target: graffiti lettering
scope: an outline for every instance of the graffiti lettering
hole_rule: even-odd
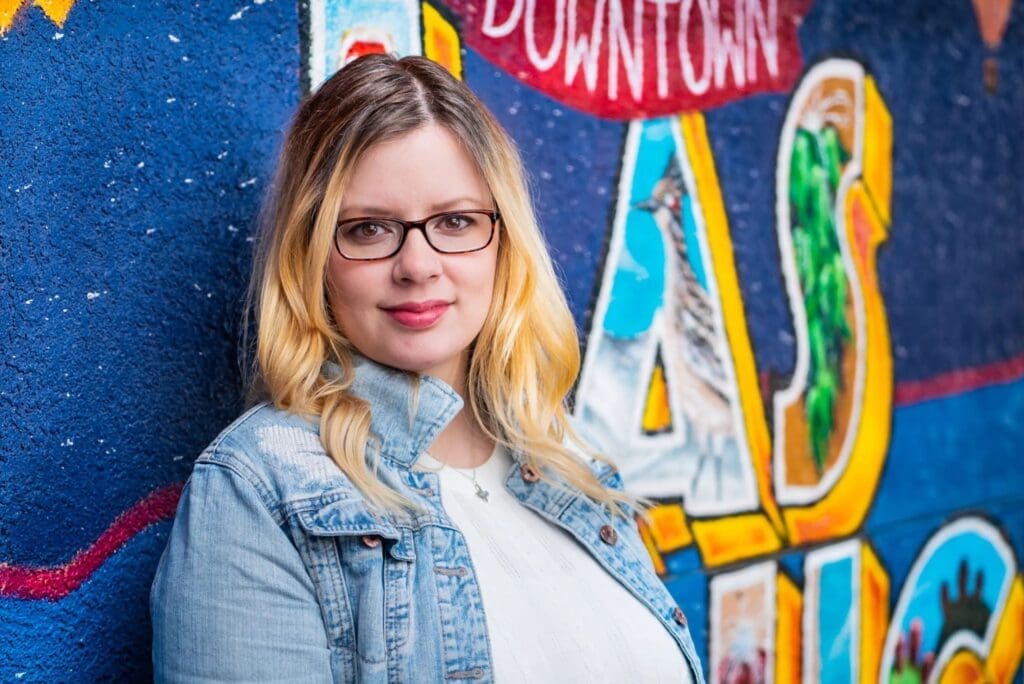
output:
[[[599,0],[589,4],[576,0],[486,0],[482,11],[464,12],[468,21],[467,42],[521,78],[574,105],[601,115],[614,116],[674,112],[731,99],[747,93],[784,89],[799,72],[800,60],[795,30],[808,3],[797,0]],[[462,12],[468,8],[470,0],[454,0],[450,4]]]

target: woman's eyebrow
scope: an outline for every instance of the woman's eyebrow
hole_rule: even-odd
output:
[[[476,198],[465,196],[444,201],[431,205],[428,210],[432,213],[441,212],[460,205],[466,205],[466,208],[481,209],[489,209],[489,203]],[[395,216],[395,212],[391,209],[370,205],[358,205],[342,208],[339,216]]]

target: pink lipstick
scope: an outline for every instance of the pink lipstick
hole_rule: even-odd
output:
[[[450,304],[442,299],[418,302],[404,302],[392,307],[384,307],[384,309],[393,320],[406,327],[414,329],[425,329],[430,327],[439,320],[448,308]]]

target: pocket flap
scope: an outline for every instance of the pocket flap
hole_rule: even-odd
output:
[[[305,531],[314,536],[335,536],[374,535],[397,542],[402,536],[397,528],[388,521],[370,510],[362,499],[350,498],[342,498],[324,504],[318,507],[301,511],[297,515],[299,523]]]

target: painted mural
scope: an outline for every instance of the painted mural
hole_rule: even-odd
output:
[[[143,598],[190,461],[233,411],[230,318],[245,268],[239,260],[257,203],[251,189],[266,182],[275,139],[296,100],[353,58],[372,51],[427,55],[467,81],[513,134],[531,171],[537,209],[581,333],[583,369],[571,403],[580,433],[618,462],[627,486],[654,504],[639,528],[656,567],[689,619],[710,682],[785,682],[1021,682],[1024,648],[1024,473],[1018,465],[1024,436],[1024,247],[1021,236],[1024,85],[1024,10],[1010,0],[888,4],[810,0],[341,0],[218,2],[184,20],[180,16],[79,2],[0,2],[0,51],[13,69],[0,93],[0,111],[11,114],[0,151],[14,161],[0,175],[27,228],[0,209],[5,232],[26,238],[0,247],[0,295],[14,322],[0,370],[0,405],[15,418],[0,447],[0,652],[0,680],[35,681],[144,677],[149,670]],[[87,220],[139,246],[119,256],[148,263],[148,275],[185,285],[153,290],[130,279],[94,286],[103,269],[85,260],[81,280],[51,278],[51,234],[47,204],[58,192],[34,175],[38,160],[10,141],[41,141],[42,133],[12,103],[32,100],[24,89],[41,55],[102,74],[141,67],[110,42],[106,65],[89,63],[74,42],[129,26],[163,46],[157,56],[177,74],[157,92],[132,91],[142,113],[124,123],[131,141],[97,140],[103,153],[90,177],[111,199]],[[162,304],[196,350],[222,349],[221,357],[184,365],[129,335],[148,374],[168,373],[209,416],[172,415],[183,447],[152,413],[131,438],[117,437],[26,386],[65,367],[93,380],[70,385],[65,398],[102,399],[110,382],[128,386],[126,401],[147,398],[145,383],[95,345],[61,357],[51,316],[86,315],[115,330],[120,294],[141,331],[149,304]],[[177,105],[226,100],[226,125],[210,133],[185,126],[188,109],[165,117],[151,107]],[[190,142],[183,152],[147,143],[153,124]],[[211,93],[208,79],[188,72],[194,59],[220,68],[225,85]],[[273,76],[261,84],[237,73],[240,54]],[[138,192],[165,211],[144,212],[119,206]],[[48,503],[46,480],[60,481],[74,496]],[[94,230],[73,234],[84,245],[106,245]],[[84,194],[65,202],[92,208],[96,198]],[[257,101],[237,117],[231,112],[247,95]],[[21,404],[50,412],[51,428]],[[94,653],[112,650],[120,656],[97,665]],[[175,206],[200,207],[187,222]],[[202,183],[210,201],[189,194]]]

